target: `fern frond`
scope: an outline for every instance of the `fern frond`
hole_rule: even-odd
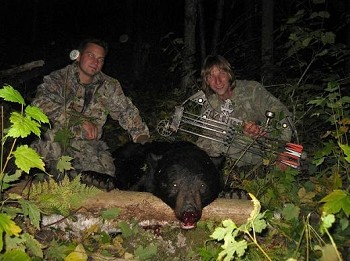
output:
[[[80,182],[80,175],[79,175],[71,181],[66,177],[60,182],[62,183],[57,183],[54,179],[50,178],[46,181],[35,184],[30,188],[29,197],[30,200],[35,202],[39,207],[45,214],[60,214],[64,216],[68,216],[72,210],[75,210],[80,207],[87,198],[94,196],[102,192],[102,191],[95,187],[90,187],[85,185]]]

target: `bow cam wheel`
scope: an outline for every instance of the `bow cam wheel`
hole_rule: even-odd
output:
[[[158,123],[157,127],[157,131],[161,136],[168,137],[173,133],[170,128],[170,124],[169,120],[162,120]]]

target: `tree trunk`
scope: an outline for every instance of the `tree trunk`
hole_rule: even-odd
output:
[[[346,29],[346,44],[349,48],[350,44],[350,23],[348,23]],[[350,1],[346,1],[346,14],[350,15]],[[347,70],[349,73],[350,69],[350,59],[347,63]]]
[[[269,83],[273,78],[273,67],[272,69],[273,63],[273,19],[274,11],[273,13],[274,5],[273,0],[262,0],[262,35],[261,39],[262,39],[261,45],[262,65],[262,74],[265,80]]]
[[[256,11],[257,7],[255,1],[250,0],[252,1],[245,1],[243,5],[243,13],[242,17],[244,17],[244,40],[248,43],[250,42],[257,37],[256,31],[258,30],[254,29],[257,27],[256,22]]]
[[[199,0],[198,3],[199,24],[198,26],[199,30],[199,43],[201,55],[201,63],[202,65],[206,57],[206,42],[205,37],[206,33],[205,26],[205,20],[204,13],[203,0]]]
[[[143,5],[141,1],[136,1],[134,8],[134,15],[136,15],[135,20],[135,37],[133,47],[132,61],[133,83],[137,85],[141,83],[142,81],[144,71],[146,62],[148,58],[148,54],[149,48],[143,48],[149,46],[145,39],[144,32],[148,32],[148,25],[142,18],[142,13],[146,11],[143,9]]]
[[[212,54],[217,54],[217,45],[219,40],[220,34],[221,25],[223,17],[224,2],[226,1],[222,0],[219,0],[217,4],[216,17],[214,26],[213,30],[212,45]]]
[[[194,67],[195,57],[194,57],[196,49],[195,40],[196,18],[196,14],[197,0],[185,0],[185,5],[184,28],[184,39],[183,62],[183,75],[181,84],[183,89],[187,91],[187,90],[192,88],[195,84],[194,75],[193,77]]]

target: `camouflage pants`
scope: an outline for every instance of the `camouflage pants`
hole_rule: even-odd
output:
[[[89,140],[75,139],[71,141],[71,146],[64,155],[69,156],[73,158],[72,163],[74,170],[66,172],[71,177],[73,177],[81,171],[93,171],[114,176],[115,171],[115,167],[111,153],[108,150],[108,146],[104,141],[98,140]],[[63,176],[57,169],[57,164],[58,160],[63,154],[62,148],[59,143],[49,140],[37,140],[31,145],[44,159],[46,171],[56,177]]]

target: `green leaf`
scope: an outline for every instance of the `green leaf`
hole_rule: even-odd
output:
[[[322,252],[322,255],[320,259],[317,260],[322,261],[326,261],[335,260],[339,260],[338,257],[336,249],[334,248],[332,244],[327,244],[323,246],[315,246],[315,251],[317,251],[317,250]]]
[[[0,90],[0,97],[4,99],[6,101],[18,103],[22,105],[25,105],[25,102],[21,94],[11,86],[9,85],[3,85],[5,86],[1,89]]]
[[[22,170],[16,170],[14,174],[10,175],[9,174],[5,174],[3,180],[4,183],[10,183],[16,181],[18,181],[20,178],[23,172]]]
[[[11,113],[10,121],[12,125],[9,130],[7,136],[15,138],[21,137],[24,138],[28,136],[29,134],[33,133],[39,137],[41,133],[40,129],[41,125],[37,122],[29,118],[24,117],[24,116],[19,113],[15,112]]]
[[[327,229],[331,228],[333,224],[335,221],[335,216],[332,214],[326,214],[321,217],[322,222],[321,226],[326,229]]]
[[[57,142],[62,145],[63,148],[69,147],[68,146],[70,142],[70,139],[74,137],[74,136],[71,130],[66,128],[63,128],[59,130],[55,133],[54,141]]]
[[[300,20],[304,15],[305,14],[305,10],[303,9],[299,10],[298,10],[296,14],[291,18],[288,19],[286,23],[289,24],[293,24]]]
[[[101,216],[103,219],[108,220],[114,219],[118,217],[121,211],[119,208],[112,208],[104,211],[102,211]]]
[[[43,258],[43,252],[42,250],[43,246],[31,235],[27,233],[25,233],[21,236],[25,239],[25,244],[26,246],[31,252],[34,256],[38,257]]]
[[[3,248],[3,234],[4,232],[10,236],[12,236],[13,235],[18,237],[20,232],[22,231],[20,227],[16,225],[16,223],[12,220],[11,220],[9,216],[4,214],[0,213],[0,252]]]
[[[124,221],[122,221],[118,223],[118,225],[121,230],[123,236],[127,238],[131,236],[137,232],[138,230],[136,225],[133,229],[128,223]]]
[[[302,44],[305,48],[306,47],[308,46],[312,39],[312,37],[307,37],[309,38],[305,38],[302,42]]]
[[[350,96],[344,96],[338,101],[341,102],[343,104],[350,104]],[[343,122],[343,120],[345,125],[345,123],[349,124],[350,118],[345,116],[341,121]]]
[[[326,213],[331,214],[335,214],[339,212],[341,210],[343,210],[347,217],[350,215],[350,197],[346,191],[344,190],[334,190],[334,191],[320,200],[320,202],[324,202],[323,209]]]
[[[6,233],[5,237],[6,251],[7,252],[14,249],[19,249],[23,251],[27,250],[26,249],[25,245],[25,239],[21,236],[16,237],[10,236],[7,234]]]
[[[329,53],[329,50],[327,49],[325,49],[315,55],[318,57],[320,57],[325,55]]]
[[[230,219],[226,220],[225,219],[222,223],[223,227],[217,227],[214,231],[210,237],[212,237],[212,238],[220,241],[220,240],[224,239],[227,234],[232,234],[233,230],[235,230],[237,227],[235,223]]]
[[[220,260],[229,261],[235,259],[233,258],[236,252],[238,257],[239,257],[243,256],[247,248],[247,242],[246,240],[236,241],[232,238],[231,240],[225,240],[225,244],[227,242],[229,243],[221,247],[224,249],[224,250],[219,253],[218,260]]]
[[[25,261],[29,261],[32,259],[22,250],[18,249],[15,249],[8,251],[3,255],[2,260],[7,261],[20,261],[18,260]]]
[[[23,214],[26,216],[29,216],[29,218],[32,224],[38,229],[40,228],[40,215],[41,211],[40,210],[34,202],[33,204],[33,202],[21,199],[19,202],[21,205],[23,210]]]
[[[298,193],[299,199],[300,197],[300,202],[305,203],[311,203],[314,201],[312,200],[315,196],[316,194],[315,192],[311,192],[305,191],[307,190],[303,187],[299,189]]]
[[[260,233],[267,227],[267,223],[266,222],[263,218],[264,218],[264,214],[263,213],[259,213],[256,218],[255,218],[251,224],[252,227],[254,228],[255,232]]]
[[[18,147],[17,147],[16,151],[12,152],[15,157],[15,162],[18,168],[29,174],[29,170],[32,168],[37,168],[43,171],[45,171],[44,166],[45,165],[43,161],[38,154],[34,149],[28,147],[28,145],[22,145]]]
[[[291,33],[289,37],[290,40],[297,41],[299,39],[297,35],[298,34],[292,33]]]
[[[45,256],[46,260],[64,260],[65,256],[66,258],[67,253],[71,253],[75,248],[75,246],[71,243],[68,245],[62,245],[62,242],[57,242],[55,239],[50,242],[50,246],[45,252]]]
[[[311,105],[313,104],[319,106],[324,104],[326,100],[325,98],[320,98],[312,100],[311,100],[306,104],[311,104]]]
[[[137,258],[139,260],[148,260],[153,257],[157,254],[157,246],[153,244],[152,244],[148,246],[147,245],[144,249],[142,246],[140,246],[135,250],[134,254]]]
[[[235,251],[239,257],[243,256],[246,250],[248,245],[246,240],[241,240],[237,242],[234,242],[236,243],[232,245],[234,246],[232,246]]]
[[[345,159],[349,164],[350,162],[350,146],[348,145],[338,143],[339,146],[343,151],[346,156]]]
[[[111,242],[112,240],[111,234],[110,236],[107,231],[101,231],[100,236],[99,234],[99,239],[102,244],[107,244]]]
[[[324,33],[321,37],[321,41],[324,43],[322,44],[334,44],[335,42],[335,37],[336,37],[334,33],[332,32],[328,32]]]
[[[88,257],[85,250],[83,245],[81,244],[79,244],[72,253],[71,253],[63,260],[68,261],[87,261],[88,259]]]
[[[344,217],[340,219],[339,223],[341,227],[342,232],[343,231],[349,227],[349,219],[345,217]]]
[[[11,236],[13,235],[15,236],[19,236],[20,231],[21,233],[21,228],[18,226],[17,226],[15,222],[10,219],[10,217],[4,214],[0,213],[0,229],[6,233]]]
[[[32,106],[28,105],[25,110],[26,116],[35,120],[42,123],[49,123],[49,119],[48,118],[39,107],[35,106]]]
[[[326,157],[321,157],[323,158],[316,159],[311,162],[316,165],[316,167],[320,165],[324,162],[325,158]]]
[[[221,227],[217,227],[211,235],[212,238],[216,240],[221,241],[225,236],[227,232],[227,230],[225,228]]]
[[[233,248],[227,248],[229,249],[225,249],[219,253],[217,260],[229,261],[234,259],[232,259],[232,258],[235,252]]]
[[[300,208],[299,207],[294,205],[295,204],[288,203],[290,204],[286,204],[283,209],[282,212],[283,215],[286,220],[293,220],[293,219],[297,220],[299,216],[300,210]]]
[[[247,248],[247,244],[246,240],[242,240],[238,242],[235,239],[238,234],[240,230],[246,232],[246,229],[241,229],[241,227],[246,227],[248,224],[244,224],[238,229],[235,223],[230,219],[222,221],[223,227],[217,227],[210,237],[220,241],[224,240],[224,244],[221,246],[224,250],[219,253],[218,260],[226,260],[228,261],[232,259],[236,253],[238,256],[243,256]],[[259,214],[255,216],[255,220],[259,222],[260,218]],[[259,227],[262,225],[255,224]],[[249,223],[252,224],[252,222]]]
[[[328,87],[324,90],[330,92],[334,92],[339,90],[339,83],[335,81],[330,81],[332,82],[328,82],[327,86]]]
[[[72,157],[63,155],[63,156],[60,157],[56,167],[58,171],[60,171],[62,173],[65,171],[74,169],[71,162],[73,159]]]

